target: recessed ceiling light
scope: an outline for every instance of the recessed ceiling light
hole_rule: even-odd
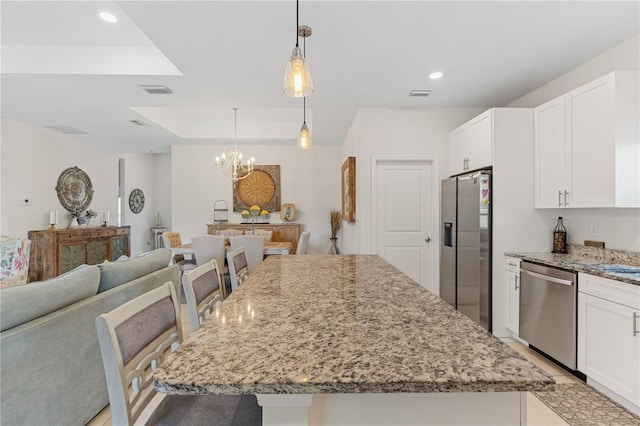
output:
[[[439,72],[434,72],[429,75],[429,78],[432,79],[438,79],[442,77],[443,75],[443,73],[438,71]]]
[[[118,22],[118,18],[116,16],[109,12],[104,11],[99,13],[99,17],[106,22],[111,23],[116,23]]]

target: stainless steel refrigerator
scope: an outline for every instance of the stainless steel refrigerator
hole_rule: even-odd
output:
[[[440,279],[440,297],[464,314],[488,330],[492,331],[491,286],[491,237],[492,233],[491,196],[491,170],[483,170],[442,180],[441,227]]]

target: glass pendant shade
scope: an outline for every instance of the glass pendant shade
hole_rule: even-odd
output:
[[[311,134],[306,123],[307,122],[304,122],[299,133],[297,141],[297,146],[306,149],[310,148],[312,145],[312,139]]]
[[[308,64],[303,56],[300,48],[296,44],[289,62],[285,70],[283,90],[286,95],[292,97],[305,97],[311,94],[313,90],[313,86],[311,74]]]

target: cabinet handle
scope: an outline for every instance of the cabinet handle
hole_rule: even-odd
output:
[[[519,276],[516,275],[515,278],[515,290],[518,290],[519,288],[518,281],[519,283]]]
[[[561,207],[562,207],[561,196],[562,198],[562,191],[559,190],[558,193],[558,206]]]
[[[635,312],[633,312],[633,336],[640,334],[640,330],[638,330],[637,323],[638,318],[640,318],[640,316]]]
[[[508,262],[509,267],[510,266],[514,266],[514,267],[518,265],[514,264],[516,263]]]
[[[569,205],[567,201],[567,199],[569,194],[565,189],[564,194],[564,203],[565,207]]]

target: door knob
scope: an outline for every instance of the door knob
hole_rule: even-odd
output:
[[[426,243],[428,243],[432,240],[431,239],[430,237],[426,237],[425,240]]]

